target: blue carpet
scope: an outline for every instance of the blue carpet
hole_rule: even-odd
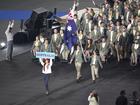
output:
[[[32,11],[30,10],[0,10],[0,20],[11,20],[12,19],[17,20],[21,20],[21,19],[25,20],[29,18],[30,18]],[[66,15],[66,12],[59,12],[55,15],[59,17]]]

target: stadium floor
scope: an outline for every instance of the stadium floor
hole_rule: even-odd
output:
[[[94,89],[97,91],[100,97],[100,105],[114,105],[116,97],[118,96],[121,89],[125,89],[128,97],[134,90],[140,92],[140,67],[136,67],[135,72],[132,67],[130,67],[128,63],[124,62],[122,62],[118,64],[114,61],[109,62],[106,64],[104,64],[104,69],[100,71],[100,77],[96,82],[95,84],[92,83],[89,64],[84,64],[82,67],[82,72],[84,79],[83,81],[77,84],[75,80],[76,72],[73,64],[67,64],[59,62],[55,62],[53,65],[53,73],[51,74],[49,83],[50,89],[50,95],[46,96],[45,94],[45,90],[42,77],[40,64],[32,62],[30,52],[29,52],[16,56],[12,62],[5,61],[1,61],[0,64],[0,84],[1,82],[0,89],[0,105],[57,105],[88,105],[88,103],[87,98],[90,92]]]

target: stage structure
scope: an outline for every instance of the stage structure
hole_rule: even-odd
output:
[[[52,12],[44,8],[41,7],[33,10],[30,18],[28,19],[27,20],[24,24],[25,25],[27,29],[25,30],[28,32],[29,36],[28,39],[29,37],[29,41],[33,41],[35,38],[39,33],[43,33],[43,34],[48,36],[50,39],[50,35],[52,31],[52,27],[54,27],[56,25],[60,27],[60,23],[58,21],[57,22],[55,18],[56,12],[56,8],[54,8],[54,12]]]

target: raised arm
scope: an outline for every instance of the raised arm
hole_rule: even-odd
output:
[[[42,66],[44,66],[44,63],[42,58],[39,59],[39,60]]]
[[[11,28],[13,28],[14,24],[14,20],[13,19],[10,25]]]
[[[94,99],[92,97],[92,93],[90,93],[90,95],[88,97],[88,101],[94,101]]]
[[[10,20],[7,28],[5,32],[5,33],[9,32],[9,29],[12,28],[13,28],[14,24],[14,20],[11,21]]]
[[[11,26],[11,22],[10,20],[7,28],[5,32],[5,33],[9,32],[10,26]]]
[[[52,66],[53,62],[51,58],[50,61],[50,66]]]

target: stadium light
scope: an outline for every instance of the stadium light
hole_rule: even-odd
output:
[[[0,45],[0,49],[2,49],[6,47],[6,43],[5,42],[1,42]]]

